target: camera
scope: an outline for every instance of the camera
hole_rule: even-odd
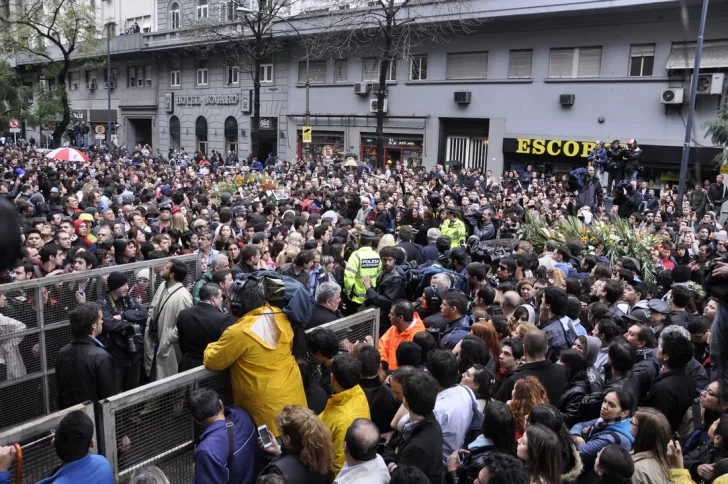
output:
[[[138,343],[143,341],[143,336],[141,326],[138,324],[130,324],[127,328],[122,331],[122,338],[125,343],[124,345],[126,350],[131,353],[135,353],[139,350]]]

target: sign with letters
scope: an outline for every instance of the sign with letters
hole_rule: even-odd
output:
[[[174,92],[166,92],[165,95],[165,111],[168,113],[173,113],[174,111]]]
[[[241,111],[246,114],[251,113],[252,109],[252,97],[253,95],[252,90],[243,90],[241,96]]]
[[[190,106],[213,105],[236,105],[239,101],[239,94],[223,94],[221,95],[207,95],[177,96],[176,106]]]
[[[595,142],[574,141],[556,140],[517,138],[515,153],[538,155],[560,156],[586,158],[591,150],[594,149]]]

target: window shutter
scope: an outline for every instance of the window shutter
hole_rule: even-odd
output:
[[[488,52],[472,52],[470,53],[453,53],[447,54],[446,79],[487,79],[488,56]]]
[[[533,50],[510,50],[509,69],[509,78],[516,79],[530,79],[532,74],[532,58]]]
[[[362,58],[362,81],[367,82],[379,82],[379,60],[373,57]]]
[[[553,78],[572,77],[574,50],[572,47],[567,49],[551,49],[550,56],[549,77]]]
[[[631,45],[630,57],[639,56],[654,56],[655,50],[655,44],[643,44],[641,45]]]
[[[601,47],[591,47],[589,48],[580,48],[577,69],[577,77],[599,77],[601,68],[601,57],[602,51]]]

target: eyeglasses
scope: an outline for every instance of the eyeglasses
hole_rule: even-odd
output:
[[[498,270],[507,270],[507,267],[503,266],[498,266]]]

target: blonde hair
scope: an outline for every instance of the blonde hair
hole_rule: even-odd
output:
[[[518,338],[523,338],[527,332],[533,330],[538,329],[536,325],[531,323],[525,323],[521,322],[516,326],[515,330],[518,334]]]
[[[293,261],[300,251],[300,247],[296,246],[290,246],[280,252],[276,259],[275,263],[278,268],[288,263]]]
[[[377,248],[377,252],[381,251],[382,248],[390,246],[395,246],[395,240],[392,234],[385,234],[381,239],[379,243]]]
[[[171,225],[174,229],[179,231],[184,232],[189,230],[188,223],[187,219],[186,219],[185,215],[180,212],[176,212],[178,213],[173,214],[171,220]]]
[[[303,244],[303,237],[299,232],[293,231],[291,232],[290,232],[287,238],[287,243],[289,247],[296,247],[301,248]]]
[[[558,287],[562,289],[566,289],[566,277],[564,273],[561,269],[557,268],[552,268],[547,271],[547,275],[553,282],[553,286]]]
[[[331,432],[321,419],[308,408],[297,405],[289,405],[284,407],[275,419],[279,431],[290,438],[290,446],[293,453],[298,454],[302,463],[311,471],[326,474],[330,473],[334,462],[334,447]]]

